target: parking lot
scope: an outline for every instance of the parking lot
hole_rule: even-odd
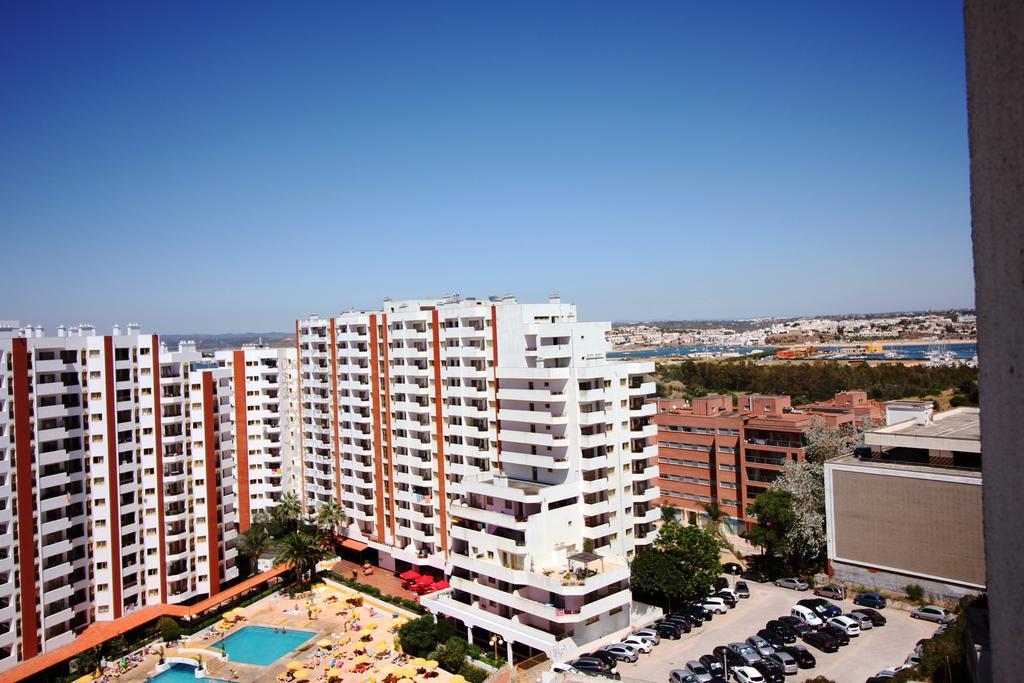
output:
[[[622,677],[667,683],[671,669],[684,668],[687,661],[698,659],[700,655],[710,654],[714,647],[744,640],[762,628],[767,621],[789,613],[790,609],[798,600],[813,597],[812,591],[801,592],[747,581],[752,597],[740,600],[736,608],[723,615],[715,615],[713,620],[674,641],[665,639],[648,655],[641,655],[637,663],[620,662],[617,666]],[[861,683],[882,669],[902,664],[919,639],[929,637],[937,628],[938,624],[912,619],[909,613],[888,608],[880,611],[887,619],[887,625],[865,631],[836,653],[828,654],[806,645],[817,661],[817,666],[787,677],[787,681],[802,681],[822,674],[840,683]],[[834,601],[845,613],[857,608],[850,600]],[[730,585],[736,580],[730,577]]]

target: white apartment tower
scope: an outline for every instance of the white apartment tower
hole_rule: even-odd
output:
[[[118,618],[148,604],[184,601],[219,590],[219,584],[235,577],[234,453],[231,432],[229,371],[205,365],[193,346],[172,353],[131,324],[124,333],[116,326],[111,335],[99,335],[89,326],[58,328],[57,336],[44,336],[42,328],[25,328],[0,334],[0,670],[68,643],[91,622]]]
[[[232,404],[234,436],[238,475],[238,511],[239,531],[244,532],[250,527],[254,515],[277,504],[285,492],[298,490],[298,476],[294,468],[298,458],[298,372],[297,353],[295,347],[275,348],[253,343],[238,350],[216,352],[215,357],[219,364],[229,370],[233,387]]]
[[[594,640],[629,626],[628,562],[638,546],[653,541],[657,517],[656,452],[647,442],[656,432],[650,422],[654,384],[643,380],[654,364],[607,361],[609,323],[578,323],[575,308],[554,297],[545,304],[518,304],[513,297],[485,300],[446,299],[386,302],[382,311],[351,311],[332,318],[297,321],[301,402],[302,502],[310,513],[326,500],[339,500],[349,520],[348,543],[377,549],[382,565],[396,569],[433,567],[451,577],[452,588],[422,600],[433,611],[462,621],[470,631],[496,633],[505,640],[561,657]]]

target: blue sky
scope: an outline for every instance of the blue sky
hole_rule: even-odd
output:
[[[168,333],[290,329],[295,317],[379,304],[382,298],[515,293],[524,301],[558,292],[588,319],[714,318],[970,306],[973,300],[962,22],[960,2],[836,3],[537,2],[391,3],[6,3],[0,13],[0,200],[4,285],[0,317],[40,323],[138,321],[147,329]]]

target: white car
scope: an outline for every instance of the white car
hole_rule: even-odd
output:
[[[658,645],[660,642],[660,636],[655,629],[647,628],[639,629],[630,635],[641,637],[649,641],[654,645]]]
[[[813,610],[802,605],[795,605],[791,610],[791,616],[800,619],[810,626],[816,628],[823,626],[824,623],[818,614]]]
[[[859,622],[847,616],[842,615],[830,618],[828,624],[837,628],[844,632],[847,636],[852,637],[859,636],[861,631]]]
[[[914,609],[911,613],[912,618],[923,619],[944,624],[954,620],[954,615],[944,608],[933,605],[928,605]]]
[[[653,648],[653,644],[649,641],[641,637],[634,635],[629,635],[621,641],[624,644],[632,646],[642,653],[647,654],[651,652]]]
[[[704,598],[703,604],[703,608],[715,613],[722,614],[727,613],[729,608],[721,598],[714,597]]]
[[[550,666],[549,671],[552,673],[577,673],[576,669],[570,665],[566,663],[555,663]]]
[[[752,667],[744,666],[740,666],[733,669],[733,673],[736,683],[764,683],[764,679],[758,670]]]

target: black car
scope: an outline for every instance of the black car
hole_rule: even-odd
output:
[[[765,628],[758,631],[756,635],[763,639],[771,645],[773,649],[781,649],[786,643],[779,634]]]
[[[750,594],[748,586],[745,581],[737,581],[734,587],[734,590],[738,598],[749,598]]]
[[[796,660],[798,667],[802,669],[813,668],[816,666],[816,660],[812,654],[807,649],[802,646],[790,645],[782,648],[782,651],[788,653]]]
[[[747,665],[746,659],[741,655],[725,646],[716,646],[712,652],[712,656],[720,662],[723,661],[723,655],[729,669],[735,667]]]
[[[840,628],[827,624],[819,628],[819,632],[825,633],[833,637],[837,642],[839,646],[844,646],[850,644],[850,639],[848,634]]]
[[[750,569],[741,573],[740,576],[745,579],[755,581],[761,583],[767,583],[770,579],[766,572]]]
[[[735,595],[729,592],[725,592],[721,592],[715,593],[714,597],[721,598],[726,605],[730,608],[734,608],[738,605],[738,601]]]
[[[710,621],[714,615],[714,613],[703,607],[703,602],[697,601],[685,606],[681,611],[684,613],[695,613],[701,615],[704,621]]]
[[[813,628],[801,619],[793,616],[782,616],[777,620],[786,623],[799,635],[803,635],[813,630]]]
[[[768,622],[763,630],[780,640],[785,644],[794,643],[798,635],[797,631],[788,623],[777,620],[773,620]],[[762,636],[767,640],[767,636]]]
[[[741,574],[743,572],[743,568],[740,564],[733,562],[729,562],[722,565],[723,571],[728,574],[737,575]]]
[[[715,577],[714,584],[714,588],[716,591],[720,590],[729,586],[729,579],[723,576]]]
[[[684,632],[683,627],[679,624],[673,622],[661,621],[652,625],[651,627],[660,637],[670,639],[679,639]]]
[[[826,653],[833,653],[838,651],[839,647],[838,643],[830,634],[819,631],[811,631],[803,635],[803,641],[808,644]]]
[[[596,651],[583,656],[583,657],[597,659],[603,661],[608,667],[613,668],[617,665],[618,659],[612,654],[603,650],[598,650]]]
[[[886,624],[886,618],[876,610],[869,608],[863,608],[863,607],[851,611],[851,614],[858,613],[862,614],[868,617],[874,627],[883,626]]]
[[[727,674],[720,658],[716,658],[712,655],[704,655],[699,658],[700,663],[704,666],[713,677],[727,678]]]
[[[837,606],[830,602],[822,598],[816,597],[817,598],[802,599],[797,602],[797,604],[808,608],[823,618],[823,620],[842,614],[842,610]]]
[[[692,611],[694,612],[685,612],[675,613],[665,618],[676,622],[680,622],[688,624],[692,627],[701,627],[705,621],[702,614]]]
[[[783,669],[769,660],[764,659],[751,665],[749,665],[761,673],[767,683],[783,683],[785,680],[785,674]]]
[[[608,665],[601,659],[586,657],[582,657],[570,662],[570,666],[581,672],[595,674],[616,679],[621,678],[619,673],[612,671],[613,667]]]
[[[685,633],[689,633],[692,629],[692,624],[687,620],[680,617],[668,617],[657,623],[662,624],[667,626],[676,628],[679,632],[680,636]]]

